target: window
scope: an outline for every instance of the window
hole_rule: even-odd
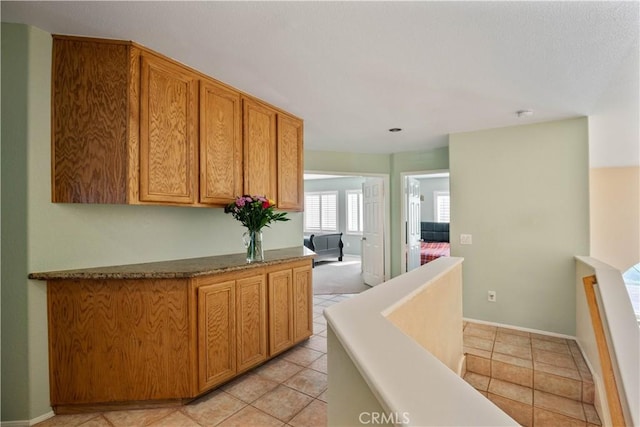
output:
[[[339,194],[335,191],[327,192],[305,192],[304,227],[305,232],[334,232],[338,231],[337,212],[338,205],[337,200]]]
[[[450,197],[449,192],[436,191],[434,194],[434,200],[435,214],[436,222],[442,222],[446,223],[450,222]]]
[[[623,274],[623,278],[632,303],[633,308],[640,325],[640,262],[630,268]]]
[[[347,210],[347,226],[346,230],[347,234],[362,234],[363,228],[363,201],[362,190],[346,190]]]

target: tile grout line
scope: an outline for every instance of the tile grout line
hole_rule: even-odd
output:
[[[543,407],[537,408],[560,416],[572,419],[585,424],[591,424],[591,421],[600,421],[589,417],[587,413],[587,406],[594,406],[584,401],[584,378],[587,376],[581,371],[582,362],[577,360],[576,354],[572,349],[571,343],[568,339],[563,338],[561,343],[568,352],[549,349],[541,348],[545,351],[556,354],[570,356],[569,360],[572,362],[572,367],[566,367],[566,369],[576,370],[579,374],[579,380],[572,379],[578,382],[580,387],[580,399],[576,400],[568,396],[556,395],[553,392],[548,394],[577,403],[579,407],[574,409],[579,409],[579,412],[574,412],[576,416],[571,415],[567,412],[548,409]],[[530,389],[532,394],[531,399],[531,405],[526,405],[531,407],[531,422],[533,427],[535,417],[536,405],[536,381],[535,383],[536,374],[534,350],[539,349],[534,346],[534,338],[528,333],[528,342],[526,348],[529,349],[531,356],[531,368],[532,380]],[[496,353],[496,347],[498,344],[498,330],[497,330],[492,341],[491,362],[489,371],[490,373],[488,387],[490,387],[494,379],[493,377],[495,373],[493,369],[493,357]],[[520,401],[519,400],[504,396],[499,394],[500,397],[516,403]],[[565,379],[565,375],[549,373],[549,375]],[[589,411],[590,416],[598,416],[596,412]],[[469,323],[464,325],[463,332],[467,332],[466,328]],[[516,357],[512,353],[503,353],[509,356]],[[480,375],[472,371],[467,371],[473,374]],[[542,394],[543,390],[537,390]],[[517,347],[517,344],[510,344]],[[479,336],[474,337],[479,338]]]

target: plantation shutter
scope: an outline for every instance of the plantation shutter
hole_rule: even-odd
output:
[[[447,223],[450,222],[450,197],[448,192],[436,192],[435,196],[436,198],[436,222],[443,222]]]
[[[334,232],[338,230],[337,213],[337,199],[338,195],[337,192],[317,192],[313,193],[305,193],[304,228],[305,232]]]
[[[362,190],[347,190],[347,233],[356,234],[361,234],[362,232],[363,215],[362,208]]]
[[[304,215],[305,229],[311,231],[318,231],[321,229],[320,224],[320,195],[313,193],[306,193],[305,196],[305,204]]]
[[[321,211],[322,231],[337,231],[337,194],[333,193],[326,193],[322,194],[321,205]]]

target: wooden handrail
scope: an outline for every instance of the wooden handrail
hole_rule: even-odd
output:
[[[596,275],[583,277],[584,288],[591,318],[600,360],[603,378],[611,420],[613,426],[626,426],[625,421],[612,363],[609,349],[595,293],[594,286],[597,284]]]

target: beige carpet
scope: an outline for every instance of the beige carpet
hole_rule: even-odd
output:
[[[313,270],[313,291],[314,295],[327,294],[348,294],[359,293],[371,288],[362,281],[360,256],[345,255],[342,262],[336,261],[319,261]]]

